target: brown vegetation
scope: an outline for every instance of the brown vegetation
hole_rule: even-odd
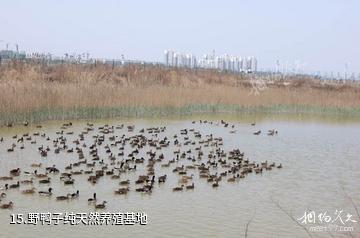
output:
[[[27,64],[17,62],[13,62],[8,64],[0,66],[0,113],[15,113],[24,112],[28,113],[40,109],[56,109],[95,107],[116,107],[120,106],[163,107],[167,106],[176,107],[192,104],[198,104],[237,105],[246,107],[259,106],[284,105],[312,106],[338,108],[360,108],[360,85],[353,83],[326,82],[306,77],[293,77],[289,78],[257,76],[244,74],[238,75],[210,70],[167,69],[160,66],[152,66],[130,65],[113,67],[108,65],[72,65],[68,64],[58,65]],[[263,88],[258,91],[254,90],[254,86],[260,83]]]

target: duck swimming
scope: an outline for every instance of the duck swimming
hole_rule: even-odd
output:
[[[223,146],[223,138],[191,127],[179,130],[170,135],[162,135],[167,127],[156,127],[135,129],[132,125],[129,134],[125,134],[128,127],[105,125],[96,128],[88,125],[76,136],[76,131],[69,133],[67,125],[61,132],[50,139],[51,134],[47,135],[41,131],[30,134],[18,135],[9,143],[13,149],[26,144],[26,150],[31,149],[29,142],[37,140],[41,147],[32,146],[37,151],[42,163],[33,163],[28,165],[33,168],[38,168],[46,173],[40,174],[37,170],[31,171],[24,171],[22,167],[10,170],[10,176],[2,176],[0,180],[15,180],[17,184],[6,185],[1,189],[17,188],[26,184],[47,184],[54,183],[62,189],[68,189],[64,185],[75,185],[75,176],[81,180],[85,178],[90,182],[89,186],[101,186],[105,183],[121,186],[114,189],[112,194],[121,195],[126,195],[133,192],[137,192],[150,195],[153,190],[166,188],[168,186],[162,184],[171,176],[171,181],[178,181],[176,187],[170,188],[174,191],[194,190],[194,180],[204,182],[205,186],[218,187],[224,181],[229,183],[238,181],[250,173],[264,173],[273,167],[282,168],[282,164],[268,163],[261,164],[249,160],[240,149],[226,150]],[[219,122],[201,121],[202,126],[220,126],[227,132],[240,134],[241,130],[237,130],[231,123],[223,121]],[[24,194],[32,194],[37,193],[42,196],[52,196],[52,189],[37,191],[35,187],[18,191]],[[49,166],[54,156],[72,157],[70,163]],[[76,192],[54,198],[59,201],[79,198],[79,189]],[[106,202],[97,204],[96,192],[88,199],[88,203],[94,204],[95,208],[104,209]],[[29,176],[31,179],[26,179],[17,181],[15,176]],[[51,160],[41,157],[41,151],[48,153]],[[124,129],[124,134],[116,134],[116,130]],[[135,184],[139,186],[130,190],[129,184]],[[255,136],[261,134],[261,130],[254,132]],[[128,175],[133,179],[120,180],[120,178],[127,178]],[[155,177],[160,185],[156,187]],[[17,193],[16,189],[10,193]],[[270,130],[275,134],[276,130]]]
[[[194,183],[191,184],[193,185],[190,185],[186,186],[186,189],[189,190],[193,190],[194,188]]]
[[[16,168],[18,169],[14,169],[10,171],[10,175],[15,176],[19,176],[21,171],[20,168]]]
[[[27,189],[22,191],[21,190],[22,194],[34,194],[36,189],[34,188],[30,188],[32,189]]]
[[[39,183],[42,184],[49,184],[51,179],[52,178],[46,178],[48,179],[39,180]]]
[[[128,193],[129,189],[130,188],[119,188],[117,191],[116,189],[114,193],[120,195],[126,195]]]
[[[12,184],[8,187],[11,189],[15,188],[19,188],[20,187],[20,183],[19,180],[16,184]],[[5,186],[7,187],[7,183]]]
[[[79,196],[79,190],[75,191],[77,192],[71,194],[71,198],[78,198]]]
[[[95,204],[95,208],[98,209],[103,209],[107,206],[104,205],[108,202],[104,201],[103,202],[99,204]]]
[[[88,201],[89,202],[95,202],[97,200],[96,197],[96,193],[94,193],[93,196],[93,198],[89,198]]]
[[[184,186],[184,185],[179,186],[181,187],[175,187],[174,186],[173,191],[182,191]]]
[[[261,130],[259,130],[253,133],[255,135],[260,135],[261,134]]]
[[[2,209],[11,209],[13,206],[13,202],[11,201],[7,204],[1,204],[0,207]]]
[[[58,196],[57,195],[56,200],[60,201],[67,200],[70,198],[71,194],[69,193],[65,196]]]
[[[53,190],[51,187],[47,190],[49,191],[41,191],[37,192],[40,194],[38,195],[51,196],[52,194],[52,190]]]

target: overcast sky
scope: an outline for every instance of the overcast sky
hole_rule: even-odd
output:
[[[279,0],[208,1],[194,0],[169,1],[163,0],[143,1],[131,0],[127,1],[55,0],[51,1],[37,0],[0,0],[0,50],[8,42],[13,49],[15,44],[19,44],[20,50],[50,52],[60,56],[67,52],[88,52],[95,57],[118,58],[123,54],[126,58],[148,60],[163,61],[163,50],[171,49],[200,56],[213,50],[218,54],[226,53],[239,56],[257,56],[258,66],[263,69],[274,68],[277,60],[283,65],[287,62],[289,67],[293,68],[295,62],[306,71],[337,71],[344,72],[346,62],[349,71],[360,72],[360,0],[303,0],[299,1]]]

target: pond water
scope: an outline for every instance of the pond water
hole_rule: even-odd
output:
[[[316,217],[316,224],[304,224],[300,218],[307,212],[313,211],[317,215],[326,212],[334,221],[337,212],[342,211],[341,215],[344,222],[347,214],[352,214],[351,220],[359,221],[355,208],[360,206],[360,145],[360,123],[355,121],[321,120],[300,120],[277,118],[270,119],[227,117],[223,119],[230,124],[226,128],[221,122],[221,118],[201,116],[203,120],[208,118],[208,123],[200,123],[198,118],[191,118],[159,120],[124,120],[92,121],[94,130],[85,135],[79,146],[73,143],[87,126],[85,121],[75,121],[72,126],[61,129],[63,122],[42,123],[42,128],[19,126],[11,128],[0,128],[0,136],[4,141],[0,143],[0,176],[9,176],[9,171],[15,168],[21,168],[21,174],[8,181],[0,181],[0,187],[33,177],[33,185],[37,189],[34,194],[25,195],[20,192],[33,186],[20,184],[20,188],[2,190],[7,196],[2,198],[1,205],[13,201],[13,209],[0,209],[0,237],[93,237],[99,234],[104,237],[244,237],[247,229],[247,237],[309,237],[307,230],[316,225],[328,226],[330,223],[349,227],[353,227],[352,236],[360,236],[360,224],[348,221],[343,225],[339,219],[333,222],[322,222]],[[133,149],[128,140],[124,146],[124,156],[118,155],[123,144],[111,145],[110,137],[116,135],[115,140],[141,134],[148,139],[161,140],[165,137],[170,141],[169,146],[158,149],[147,144],[133,157],[138,158],[145,157],[144,163],[138,163],[135,171],[125,171],[120,174],[120,179],[112,179],[109,174],[99,178],[95,185],[88,181],[89,174],[72,175],[75,180],[74,185],[65,185],[60,179],[60,174],[48,174],[51,180],[50,184],[40,184],[34,175],[26,175],[25,171],[33,173],[36,168],[39,173],[45,173],[45,167],[56,166],[61,172],[65,172],[65,167],[80,160],[74,148],[81,147],[88,164],[93,162],[89,152],[95,135],[103,135],[98,128],[105,125],[114,126],[114,133],[105,134],[105,141],[97,146],[100,159],[105,161],[102,165],[96,160],[95,170],[107,164],[109,172],[114,167],[118,168],[120,161],[131,158],[127,156]],[[203,162],[206,167],[210,166],[209,174],[219,174],[229,170],[218,163],[216,167],[207,163],[209,154],[217,149],[214,144],[199,143],[208,138],[211,133],[214,138],[222,137],[222,144],[218,145],[226,154],[227,165],[234,166],[233,161],[228,159],[230,150],[238,149],[245,154],[243,159],[258,164],[267,160],[269,164],[275,161],[275,166],[256,175],[254,171],[231,183],[226,180],[232,177],[230,173],[222,177],[218,187],[212,187],[213,183],[199,177],[199,169],[186,169],[186,175],[194,177],[186,185],[194,184],[195,189],[174,192],[173,188],[179,186],[179,180],[183,175],[173,172],[173,168],[194,164],[199,165]],[[147,216],[147,225],[72,225],[66,224],[50,225],[11,224],[10,214],[43,213],[52,213],[131,212],[145,212]],[[134,190],[142,186],[133,182],[141,175],[146,175],[149,156],[146,151],[156,151],[156,158],[163,154],[163,160],[154,164],[155,180],[151,193],[139,193]],[[62,150],[58,154],[54,153],[53,140],[61,136],[55,133],[62,130],[66,133],[62,135],[67,138],[68,149],[74,149],[73,154]],[[350,237],[350,232],[331,231],[308,231],[312,237]],[[125,195],[115,195],[114,191],[120,187],[119,181],[130,179],[130,191]],[[179,149],[183,152],[192,151],[184,158],[180,158],[166,167],[160,166],[177,157],[173,152]],[[79,198],[64,201],[57,201],[56,196],[73,193],[79,189]],[[98,203],[107,201],[105,209],[100,210],[88,202],[96,191]],[[46,190],[50,187],[54,188],[52,196],[39,196],[38,191]],[[16,141],[25,133],[29,133],[33,139],[21,143]],[[104,145],[108,145],[115,157],[114,164],[112,165]],[[151,133],[145,129],[153,127],[167,127],[163,132]],[[46,157],[41,156],[38,149],[42,146],[51,148]],[[85,163],[66,172],[89,170]],[[158,184],[158,176],[167,174],[166,183]],[[275,129],[279,132],[273,136],[266,135],[269,129]],[[200,146],[203,153],[201,160],[196,157]],[[40,168],[29,167],[34,163],[43,163]],[[181,135],[180,130],[188,128],[188,135]],[[45,137],[32,135],[37,132],[46,133]],[[12,152],[7,152],[13,143],[17,145]],[[128,125],[135,125],[133,132],[127,130]],[[201,138],[194,137],[194,131],[201,133]],[[195,143],[186,145],[184,137]],[[174,145],[176,133],[180,145]],[[252,134],[258,130],[263,132],[259,135]],[[197,161],[188,160],[194,155]],[[129,161],[129,168],[136,164]],[[115,127],[124,124],[122,130]],[[250,125],[256,119],[256,126]],[[292,219],[298,220],[302,227]],[[144,127],[146,132],[139,133]],[[19,149],[23,143],[25,149]],[[283,168],[276,168],[281,163]],[[82,148],[84,142],[87,146]],[[116,168],[114,174],[118,174]]]

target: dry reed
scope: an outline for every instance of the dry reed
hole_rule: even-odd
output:
[[[216,105],[220,107],[228,105],[234,105],[239,108],[272,107],[278,105],[284,105],[288,107],[304,107],[355,110],[360,109],[360,86],[355,83],[327,83],[307,77],[277,78],[256,78],[252,75],[237,75],[209,70],[170,69],[157,66],[128,65],[114,68],[107,65],[73,65],[67,64],[50,66],[17,62],[13,62],[0,67],[0,121],[12,121],[32,120],[31,116],[32,112],[41,111],[49,114],[44,119],[51,119],[51,112],[57,110],[64,111],[68,110],[79,111],[85,108],[111,109],[122,108],[146,108],[170,108],[174,110],[186,107],[190,105]],[[254,93],[252,83],[260,81],[266,82],[267,87],[258,94]],[[83,117],[80,112],[76,117]],[[139,111],[138,115],[144,113]]]

